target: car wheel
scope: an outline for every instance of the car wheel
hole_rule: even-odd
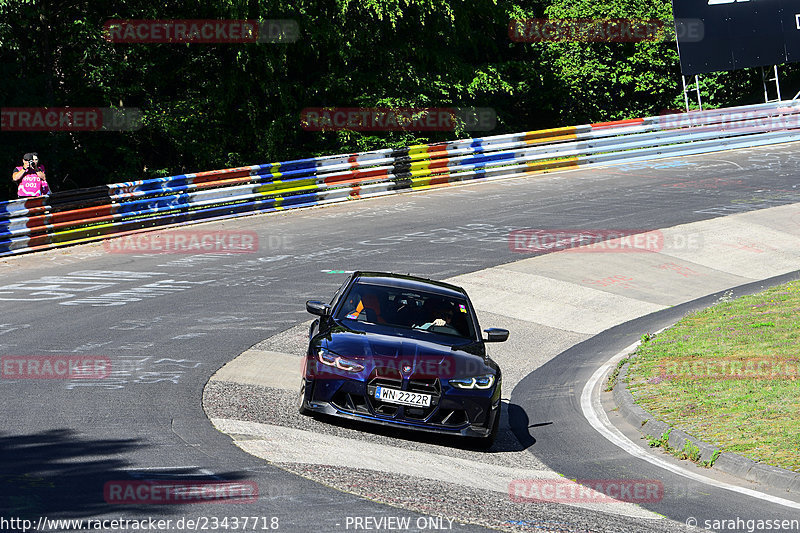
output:
[[[301,415],[310,415],[311,411],[306,407],[306,380],[302,378],[300,389],[298,396],[298,410]]]

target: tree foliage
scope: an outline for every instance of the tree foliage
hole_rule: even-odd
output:
[[[493,134],[650,115],[683,105],[675,42],[609,43],[521,43],[510,40],[507,27],[511,19],[592,17],[672,20],[670,0],[332,0],[221,0],[214,2],[186,0],[0,0],[0,102],[3,107],[136,107],[143,111],[143,129],[127,132],[1,132],[0,157],[10,170],[26,151],[37,151],[48,168],[52,185],[59,189],[298,158],[468,137],[471,132],[314,132],[301,129],[300,112],[307,107],[490,107],[499,117]],[[300,25],[300,39],[293,43],[211,44],[128,44],[108,42],[102,28],[109,19],[293,19]],[[758,101],[761,87],[751,71],[704,77],[705,97],[717,105]],[[0,198],[14,197],[11,180],[1,179]],[[792,81],[797,72],[785,66]]]

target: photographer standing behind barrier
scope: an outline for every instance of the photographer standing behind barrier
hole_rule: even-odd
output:
[[[40,164],[37,153],[28,153],[23,156],[23,165],[20,167],[16,167],[11,177],[14,181],[19,183],[18,190],[18,197],[34,197],[49,194],[50,190],[46,178],[44,166]]]

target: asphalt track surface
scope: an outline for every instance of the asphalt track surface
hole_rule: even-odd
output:
[[[239,219],[194,227],[258,233],[258,253],[227,255],[166,255],[109,253],[100,243],[0,261],[0,353],[5,356],[91,355],[110,358],[114,373],[104,380],[60,380],[0,379],[0,403],[4,417],[0,431],[0,517],[159,518],[246,516],[277,517],[281,531],[346,531],[349,517],[422,516],[334,490],[264,463],[234,447],[228,437],[214,430],[201,408],[201,394],[208,379],[219,367],[261,340],[309,319],[304,309],[305,299],[331,295],[343,277],[326,271],[360,269],[393,270],[441,279],[521,259],[508,246],[508,232],[519,228],[654,229],[736,213],[799,202],[800,145],[781,145],[691,158],[549,174],[365,201],[324,208]],[[530,452],[569,477],[589,479],[596,475],[642,468],[581,427],[556,424],[561,413],[537,411],[528,424],[555,422],[520,436]],[[109,480],[184,479],[256,481],[261,495],[257,504],[211,503],[192,505],[108,505],[102,489]],[[705,489],[666,500],[653,509],[682,522],[692,509],[717,509],[732,516],[758,516],[774,510],[761,502]],[[583,459],[567,461],[563,443],[560,450],[544,445],[552,431],[596,444]],[[558,377],[557,359],[540,374],[548,380]],[[482,527],[455,523],[452,531],[478,531]],[[595,460],[605,452],[614,456],[610,467]],[[539,370],[519,386],[535,388]],[[596,530],[614,530],[614,516]],[[627,331],[615,343],[637,335]],[[786,510],[774,509],[778,517],[787,516]]]
[[[565,351],[524,378],[514,390],[510,400],[510,425],[520,442],[552,469],[571,479],[592,480],[613,480],[634,479],[663,481],[663,497],[657,501],[641,503],[646,508],[684,523],[693,519],[700,525],[724,520],[741,521],[737,531],[747,527],[747,521],[797,520],[800,516],[800,502],[795,494],[796,508],[790,508],[770,502],[753,500],[712,485],[669,474],[657,466],[633,458],[621,449],[601,438],[584,417],[580,403],[582,390],[596,369],[637,340],[645,332],[656,332],[675,323],[688,313],[711,306],[725,296],[734,297],[760,292],[766,287],[800,279],[800,271],[711,295],[630,321],[607,330]],[[729,475],[700,471],[712,479],[747,487],[775,496],[792,500],[785,492],[742,483]],[[615,423],[625,428],[630,440],[637,441],[637,435],[624,422],[617,419]],[[699,472],[684,463],[683,467],[690,471]],[[569,446],[569,454],[564,453],[565,444]],[[665,455],[655,452],[662,460]]]

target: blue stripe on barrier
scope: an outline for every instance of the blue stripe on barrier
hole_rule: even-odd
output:
[[[506,152],[508,153],[503,153],[491,155],[480,155],[467,157],[457,162],[457,164],[462,165],[480,164],[497,161],[511,161],[518,158],[518,153],[512,152]]]
[[[484,147],[484,140],[481,138],[477,138],[472,140],[472,141],[468,146],[475,149]]]
[[[305,170],[312,171],[316,171],[319,165],[320,159],[318,158],[311,158],[309,159],[305,159],[279,163],[277,170],[282,173],[285,171],[300,171]]]
[[[117,214],[126,215],[141,215],[158,211],[162,209],[169,209],[184,205],[189,205],[191,198],[190,194],[182,194],[146,199],[142,199],[131,202],[119,204],[115,210]]]
[[[168,178],[163,181],[151,183],[144,183],[136,188],[136,192],[154,192],[164,190],[169,190],[175,187],[188,186],[191,182],[185,175],[181,175]]]

